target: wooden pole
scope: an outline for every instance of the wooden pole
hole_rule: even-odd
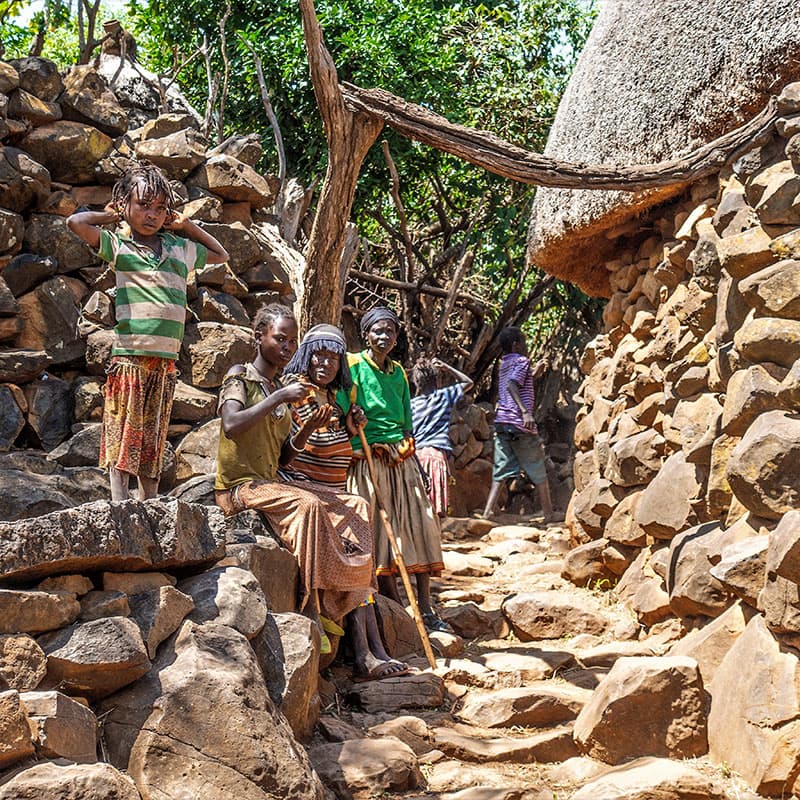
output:
[[[384,525],[391,548],[398,566],[403,584],[411,606],[412,614],[418,630],[426,657],[431,668],[435,669],[437,665],[430,642],[409,577],[402,553],[398,545],[398,541],[388,517],[376,480],[371,449],[363,432],[363,428],[359,428],[359,437],[367,462],[369,471],[372,481],[379,512]]]

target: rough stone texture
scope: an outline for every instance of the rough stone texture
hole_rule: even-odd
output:
[[[628,657],[619,659],[599,685],[575,722],[574,737],[581,751],[608,763],[617,764],[626,759],[648,755],[683,758],[701,755],[707,751],[706,708],[705,693],[697,664],[692,658],[676,657]]]
[[[187,325],[178,366],[182,373],[190,378],[192,385],[205,389],[219,387],[226,372],[232,364],[248,362],[252,357],[252,333],[242,327],[211,322],[201,322],[196,325]]]
[[[543,732],[514,738],[497,736],[491,738],[480,735],[480,731],[464,725],[459,725],[452,728],[439,727],[433,730],[435,747],[451,757],[463,761],[528,763],[534,761],[541,762],[562,761],[578,754],[569,726],[554,727]]]
[[[15,775],[6,783],[0,786],[0,800],[76,800],[140,800],[140,795],[133,780],[119,771],[109,764],[103,763],[84,765],[57,763],[39,763]]]
[[[32,637],[24,634],[11,634],[0,636],[0,689],[15,689],[21,692],[28,691],[36,688],[44,677],[46,672],[46,658],[41,648]]]
[[[26,580],[72,571],[157,569],[203,564],[222,556],[224,544],[223,518],[219,509],[188,505],[179,501],[166,500],[132,501],[121,503],[98,501],[28,520],[0,524],[0,571],[5,579]]]
[[[129,599],[131,617],[138,625],[150,659],[155,659],[158,646],[178,629],[183,619],[195,608],[193,599],[172,586],[162,586],[142,593],[134,594]]]
[[[800,262],[793,260],[783,260],[740,281],[739,289],[746,300],[761,316],[795,319],[800,318]]]
[[[27,135],[22,144],[25,150],[37,161],[46,167],[54,180],[69,183],[90,183],[94,178],[97,162],[104,158],[112,148],[113,143],[110,138],[95,128],[76,122],[62,120],[35,128]]]
[[[688,656],[697,662],[704,685],[708,691],[713,691],[712,682],[717,670],[730,649],[745,629],[748,621],[754,614],[753,610],[737,602],[722,614],[704,626],[693,630],[669,649],[666,655],[673,656]]]
[[[719,523],[706,523],[676,535],[670,543],[666,583],[670,594],[670,607],[677,616],[687,616],[704,615],[715,617],[724,611],[730,601],[722,585],[710,572],[709,554],[712,550],[714,537],[720,530]]]
[[[229,544],[226,549],[227,559],[252,573],[256,578],[266,599],[268,610],[277,613],[294,611],[296,607],[299,583],[299,570],[295,556],[271,536],[272,535],[256,535],[256,543],[245,543]],[[257,514],[257,512],[245,512],[227,520],[228,527],[235,526],[244,514]],[[263,526],[259,521],[259,526],[263,531]]]
[[[664,438],[654,430],[650,429],[623,439],[613,445],[609,451],[609,459],[604,472],[604,476],[619,486],[634,486],[648,483],[658,472],[661,466],[664,449]]]
[[[488,728],[522,726],[544,726],[573,720],[584,706],[591,694],[588,690],[566,684],[561,685],[544,682],[517,688],[502,689],[488,694],[470,694],[457,714],[461,719],[476,726]]]
[[[175,638],[164,648],[152,670],[136,684],[106,700],[101,709],[111,711],[104,725],[111,763],[128,770],[144,796],[202,795],[205,800],[259,800],[265,796],[295,800],[322,800],[323,791],[301,747],[294,740],[285,718],[274,709],[255,657],[246,638],[229,627],[215,623],[196,624],[186,620]]]
[[[0,589],[0,633],[40,633],[60,628],[70,624],[77,619],[80,612],[80,606],[73,593]]]
[[[759,794],[780,795],[793,785],[800,767],[800,750],[797,745],[800,730],[798,694],[800,675],[796,653],[783,651],[779,643],[769,631],[762,617],[755,616],[730,650],[718,668],[711,686],[712,700],[708,723],[709,752],[712,759],[726,763],[743,777]]]
[[[135,681],[149,670],[151,665],[138,627],[132,620],[122,617],[111,617],[74,624],[57,632],[43,635],[38,641],[47,656],[47,670],[46,683],[51,686],[58,686],[72,693],[97,699],[104,697]]]
[[[698,6],[681,4],[669,15],[661,4],[631,6],[627,0],[616,0],[603,5],[559,107],[545,151],[547,156],[585,163],[645,164],[678,156],[751,118],[754,110],[762,108],[773,88],[800,75],[788,54],[800,51],[800,20],[787,20],[782,0],[747,0],[733,6],[718,0]],[[620,240],[604,234],[651,206],[684,190],[682,185],[636,193],[541,188],[536,194],[529,236],[528,259],[560,277],[577,282],[590,293],[609,296],[608,273],[594,267],[611,257]],[[720,61],[719,41],[728,42],[730,58]],[[635,68],[631,68],[630,53],[637,53]],[[692,30],[691,42],[685,39],[685,30]],[[598,85],[596,75],[603,75],[602,90]]]
[[[378,740],[362,739],[319,745],[311,749],[309,756],[325,786],[333,790],[337,797],[347,800],[361,796],[377,797],[385,793],[402,791],[416,788],[421,778],[415,753],[405,744],[391,735]]]
[[[387,651],[394,658],[402,659],[410,655],[423,652],[422,643],[414,621],[410,614],[400,605],[394,601],[379,594],[375,596],[376,602],[376,612],[384,644]]]
[[[462,602],[455,606],[440,608],[440,615],[453,629],[458,636],[467,639],[476,639],[482,636],[492,635],[498,637],[502,636],[505,622],[501,613],[495,609],[489,611],[482,609],[473,602]]]
[[[24,707],[21,702],[20,694],[15,690],[0,691],[0,769],[4,769],[14,763],[22,759],[34,755],[34,748]]]
[[[83,704],[57,691],[22,693],[21,698],[27,712],[32,737],[38,754],[50,758],[63,758],[79,763],[92,763],[97,761],[96,748],[98,724],[94,713]]]
[[[572,800],[640,800],[644,798],[651,800],[729,800],[732,796],[721,781],[685,763],[659,758],[640,758],[616,768],[587,783],[572,796]]]
[[[318,692],[318,677],[320,654],[320,639],[318,626],[305,616],[294,613],[270,613],[262,630],[251,642],[266,682],[271,700],[287,719],[296,737],[304,742],[310,739],[319,715],[321,701]]]
[[[427,672],[392,678],[385,678],[379,681],[353,684],[348,697],[368,712],[396,712],[404,709],[425,708],[438,708],[443,702],[445,689],[443,680],[437,675]]]
[[[123,592],[113,591],[91,591],[81,598],[80,603],[81,608],[80,619],[84,621],[113,616],[119,616],[126,617],[130,615],[130,609],[127,596]]]
[[[691,526],[697,519],[692,505],[704,496],[704,469],[699,465],[687,463],[685,453],[681,451],[670,456],[665,462],[658,474],[643,491],[636,508],[634,516],[636,522],[649,534],[658,538],[670,539],[679,531]]]
[[[588,600],[584,608],[576,606],[574,598],[571,594],[556,592],[524,593],[511,596],[503,602],[502,610],[517,635],[523,642],[535,639],[551,639],[579,633],[601,634],[608,628],[608,620],[595,608],[591,607]]]
[[[267,604],[258,582],[252,573],[237,566],[215,568],[180,582],[177,588],[194,601],[194,608],[189,618],[198,623],[215,621],[231,627],[251,639],[263,628],[267,617]]]
[[[734,345],[744,358],[751,362],[773,362],[785,367],[790,367],[800,356],[800,320],[791,320],[772,317],[758,317],[746,323],[734,336]]]
[[[758,535],[726,545],[722,550],[722,559],[709,570],[711,576],[721,583],[725,590],[732,593],[754,607],[765,580],[767,552],[771,537]]]
[[[800,471],[795,467],[800,461],[800,422],[796,415],[780,411],[770,411],[759,416],[733,450],[727,463],[726,477],[736,497],[748,510],[768,519],[779,519],[783,514],[796,508],[800,502]]]
[[[800,584],[800,510],[793,510],[784,514],[777,526],[770,534],[766,563],[766,570],[790,581]]]

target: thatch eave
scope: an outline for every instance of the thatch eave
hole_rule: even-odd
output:
[[[760,111],[786,83],[800,78],[800,15],[780,0],[663,0],[658,3],[634,3],[629,0],[605,0],[558,110],[544,154],[552,158],[611,164],[647,164],[678,157],[738,126]],[[539,188],[534,204],[528,238],[528,259],[551,274],[576,284],[592,295],[609,296],[610,290],[605,262],[613,258],[618,240],[608,238],[616,228],[685,191],[689,184],[637,193]]]

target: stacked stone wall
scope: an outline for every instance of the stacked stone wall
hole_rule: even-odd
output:
[[[738,686],[737,674],[754,644],[777,659],[778,648],[797,644],[800,631],[800,563],[794,555],[800,546],[800,271],[800,84],[791,84],[779,97],[780,117],[771,136],[712,181],[695,186],[684,199],[627,228],[613,260],[606,264],[614,292],[604,312],[605,331],[588,345],[581,360],[585,379],[577,396],[582,404],[575,431],[575,489],[567,516],[574,548],[567,556],[563,575],[577,582],[616,587],[617,597],[629,606],[646,632],[678,620],[684,629],[704,629],[712,618],[725,618],[725,637],[717,633],[716,675],[703,674],[712,696],[709,738],[711,755],[742,772],[756,789],[767,794],[793,786],[800,760],[796,747],[783,749],[780,779],[768,774],[791,724],[772,720],[777,733],[757,735],[765,750],[745,741],[761,723],[751,714],[758,688]],[[703,644],[697,641],[684,652],[696,656]]]

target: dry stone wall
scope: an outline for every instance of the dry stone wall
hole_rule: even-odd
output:
[[[695,657],[712,698],[708,731],[710,754],[744,776],[755,790],[766,795],[797,792],[800,757],[792,709],[797,706],[797,646],[800,641],[800,526],[800,234],[800,84],[790,84],[778,99],[782,115],[769,139],[747,153],[717,179],[694,186],[682,201],[659,209],[618,244],[614,260],[605,264],[614,291],[604,312],[605,331],[586,347],[581,366],[585,377],[577,398],[582,404],[575,431],[574,492],[567,515],[574,548],[565,558],[564,576],[579,584],[612,585],[645,630],[675,617],[698,635],[684,640],[679,654]],[[743,665],[755,665],[752,680],[742,681]],[[783,684],[786,697],[764,688]]]

